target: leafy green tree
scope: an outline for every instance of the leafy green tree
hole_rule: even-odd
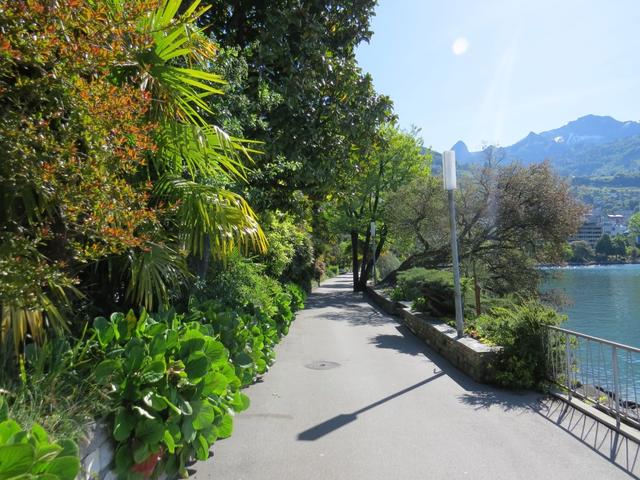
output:
[[[627,242],[625,237],[618,235],[612,239],[612,250],[614,255],[621,257],[625,257],[627,248]]]
[[[485,287],[499,294],[517,291],[535,294],[540,276],[536,263],[556,261],[562,258],[567,238],[577,230],[584,207],[572,197],[567,183],[555,174],[547,162],[526,166],[517,164],[499,165],[489,163],[474,172],[472,176],[462,178],[457,193],[457,213],[459,252],[462,263],[473,266],[475,262],[487,275]],[[419,266],[433,268],[450,262],[448,217],[443,190],[429,183],[407,185],[397,193],[396,198],[405,197],[399,208],[394,208],[393,227],[399,235],[408,235],[408,240],[416,243],[415,251],[401,264],[400,271]]]
[[[583,241],[575,241],[570,243],[571,255],[569,259],[571,262],[580,263],[586,263],[592,260],[594,256],[594,251],[592,247],[587,242]]]
[[[237,132],[264,142],[260,147],[264,154],[257,157],[251,180],[251,196],[261,207],[290,209],[294,191],[302,191],[317,203],[336,190],[336,177],[349,167],[350,153],[353,145],[372,143],[377,127],[390,108],[390,99],[376,94],[370,76],[360,71],[355,58],[355,46],[371,37],[369,23],[375,4],[374,0],[300,2],[296,0],[277,0],[273,2],[250,0],[205,0],[212,8],[201,17],[200,23],[228,54],[227,71],[233,70],[231,92],[224,105],[227,118],[237,119]]]
[[[371,222],[377,222],[376,243],[376,255],[379,256],[385,247],[389,232],[382,214],[389,196],[412,179],[428,177],[430,170],[430,156],[424,153],[418,131],[404,132],[391,124],[381,126],[375,143],[353,152],[351,156],[351,169],[343,178],[334,203],[337,210],[336,228],[350,235],[351,243],[354,290],[363,290],[370,275],[373,264],[372,257],[372,249]]]
[[[71,294],[83,295],[107,308],[115,303],[154,308],[169,301],[169,294],[189,276],[187,257],[222,256],[237,248],[263,250],[267,244],[250,205],[229,186],[247,179],[246,164],[252,152],[245,143],[231,137],[210,121],[212,111],[204,98],[221,93],[222,77],[203,68],[215,61],[215,46],[195,25],[203,11],[198,1],[166,0],[160,1],[56,2],[17,0],[0,9],[3,38],[0,49],[0,148],[6,153],[0,166],[0,266],[10,274],[0,286],[2,340],[12,331],[16,348],[29,330],[34,340],[41,340],[46,323],[62,329],[67,326],[62,310]]]
[[[599,239],[595,246],[595,251],[598,255],[602,255],[607,256],[615,254],[615,250],[613,244],[609,235],[605,233]]]
[[[635,212],[630,218],[628,224],[629,230],[631,234],[636,236],[640,236],[640,212]]]

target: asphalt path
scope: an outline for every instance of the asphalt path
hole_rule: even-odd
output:
[[[252,407],[236,416],[233,437],[216,443],[209,461],[193,464],[192,477],[198,479],[243,480],[428,479],[595,479],[640,478],[640,447],[563,404],[532,392],[516,393],[480,385],[461,373],[396,321],[351,291],[349,276],[340,276],[325,283],[308,298],[307,308],[299,313],[288,335],[278,347],[276,363],[262,380],[247,389]]]

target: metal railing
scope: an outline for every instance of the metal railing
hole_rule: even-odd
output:
[[[640,429],[640,349],[562,328],[550,326],[546,329],[545,347],[550,380],[566,390],[570,398],[574,396],[615,417],[619,429],[621,421]]]

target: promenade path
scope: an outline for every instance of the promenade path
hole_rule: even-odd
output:
[[[251,408],[236,417],[233,437],[216,443],[210,460],[193,464],[193,478],[226,480],[493,479],[600,479],[639,478],[640,447],[561,403],[534,393],[514,393],[477,384],[419,341],[395,320],[364,300],[361,294],[352,294],[349,276],[341,276],[325,283],[309,297],[306,309],[299,314],[289,333],[277,349],[277,361],[263,379],[245,392],[251,397]]]

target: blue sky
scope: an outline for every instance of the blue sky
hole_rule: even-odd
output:
[[[580,116],[588,114],[609,115],[619,120],[640,120],[640,0],[380,0],[372,24],[374,35],[369,44],[363,44],[358,48],[357,57],[362,68],[373,75],[376,90],[392,97],[402,127],[418,126],[426,143],[438,150],[450,148],[457,140],[464,140],[473,151],[479,149],[483,143],[511,145],[532,131],[538,132],[559,127]]]

